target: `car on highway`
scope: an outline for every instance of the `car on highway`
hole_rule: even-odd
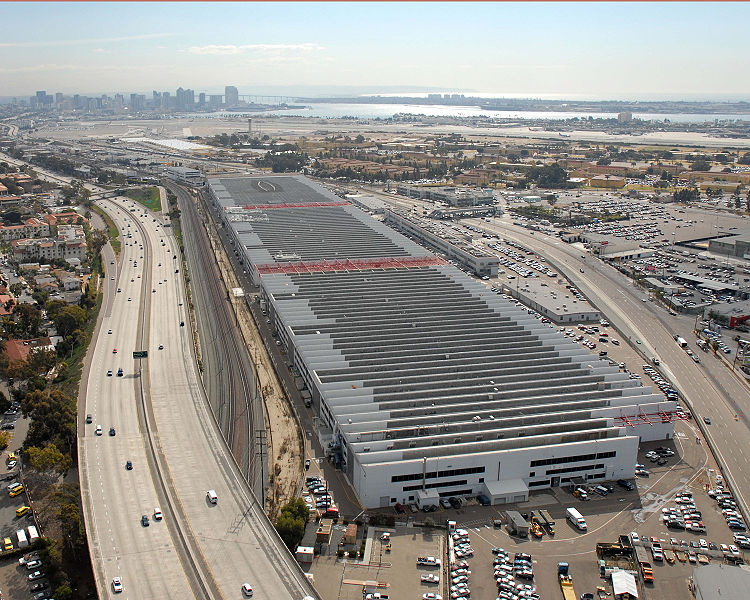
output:
[[[153,515],[153,519],[156,521],[161,521],[163,517],[163,515],[159,507],[155,507]]]
[[[116,434],[115,427],[110,427],[109,431],[109,435],[111,436],[115,436]]]
[[[132,470],[133,468],[132,462],[133,461],[130,460],[126,461],[126,466],[125,464],[126,470]]]
[[[113,354],[117,354],[118,351],[117,348],[113,348],[112,352]]]
[[[217,493],[213,490],[208,490],[206,493],[207,500],[212,504],[217,504],[218,498]]]
[[[149,517],[146,515],[142,515],[141,520],[141,525],[144,527],[148,527],[150,524]]]
[[[163,350],[164,348],[164,347],[161,343],[158,347],[159,350]]]
[[[97,425],[96,428],[95,433],[97,436],[101,436],[103,431],[101,425]]]
[[[124,373],[122,368],[118,368],[117,376],[119,377],[123,377]]]
[[[708,425],[711,425],[711,421],[710,417],[706,416],[704,416],[703,419],[704,423]]]
[[[108,369],[106,375],[110,377],[113,375],[113,371],[110,369]]]
[[[253,590],[252,586],[248,583],[244,583],[241,589],[243,597],[247,598],[251,598],[253,595]]]
[[[122,582],[120,577],[114,577],[112,580],[112,589],[114,593],[120,593],[123,591],[123,587]]]

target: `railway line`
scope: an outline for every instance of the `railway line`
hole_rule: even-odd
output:
[[[229,302],[228,291],[220,284],[222,280],[213,256],[213,251],[196,206],[189,192],[177,185],[169,185],[177,196],[181,213],[186,256],[196,308],[197,322],[201,343],[205,387],[218,423],[243,474],[259,498],[265,498],[265,483],[262,476],[264,470],[258,461],[264,460],[265,452],[259,445],[263,443],[262,438],[256,443],[254,436],[255,430],[265,430],[260,394],[254,370],[248,358],[243,340],[237,328]]]

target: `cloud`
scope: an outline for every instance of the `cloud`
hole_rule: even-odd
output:
[[[0,48],[20,48],[60,46],[66,46],[91,44],[112,43],[139,40],[165,38],[176,34],[171,33],[152,33],[148,34],[142,34],[130,36],[126,36],[103,38],[87,38],[67,40],[52,40],[44,41],[44,40],[25,42],[0,42]]]
[[[125,71],[138,73],[147,70],[169,69],[174,66],[165,64],[161,65],[152,64],[146,65],[122,65],[118,64],[96,65],[46,63],[33,65],[14,67],[0,67],[0,72],[5,74],[46,72],[57,73],[61,71],[68,71],[72,72],[76,71],[90,73],[102,73],[123,72]]]
[[[235,45],[217,45],[195,46],[188,48],[189,53],[203,55],[235,55],[249,52],[266,53],[276,53],[288,51],[308,52],[324,50],[324,48],[316,43],[304,43],[302,44],[257,44]]]

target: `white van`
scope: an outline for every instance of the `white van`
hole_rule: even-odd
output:
[[[35,526],[29,526],[28,528],[27,526],[28,537],[29,543],[32,544],[36,543],[39,539],[39,536],[37,530]]]
[[[218,500],[218,496],[214,490],[208,490],[206,496],[208,501],[212,504],[216,504]]]
[[[579,511],[572,507],[566,509],[566,517],[571,523],[576,528],[581,531],[587,531],[587,526],[586,522]]]
[[[25,534],[24,530],[18,530],[16,534],[18,542],[18,547],[21,548],[27,547],[29,544]]]

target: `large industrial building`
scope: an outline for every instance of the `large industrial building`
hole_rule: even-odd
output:
[[[316,184],[300,176],[263,177],[207,179],[207,193],[218,208],[239,255],[248,263],[298,385],[309,390],[319,437],[349,479],[364,505],[372,508],[416,501],[434,502],[436,498],[484,493],[495,503],[526,500],[530,490],[548,488],[574,481],[602,481],[632,476],[639,441],[671,438],[675,404],[603,361],[439,257]]]

